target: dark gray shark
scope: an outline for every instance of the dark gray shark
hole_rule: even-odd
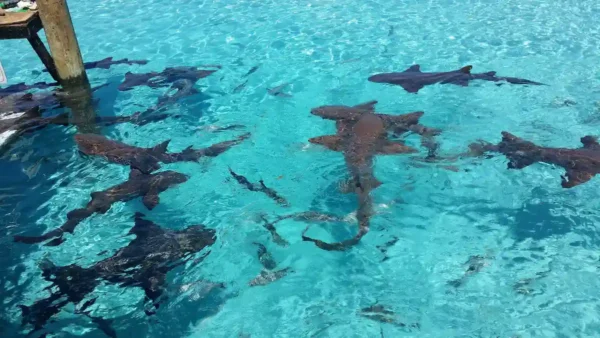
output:
[[[0,98],[13,94],[22,93],[28,91],[32,89],[45,89],[58,86],[58,83],[54,82],[54,83],[39,82],[29,85],[22,83],[15,84],[4,88],[0,88]]]
[[[151,211],[159,202],[159,193],[164,191],[171,187],[187,181],[187,176],[178,172],[170,171],[166,171],[148,175],[136,169],[132,169],[130,173],[129,178],[126,182],[119,184],[102,191],[91,193],[91,201],[83,208],[72,210],[67,215],[67,220],[63,225],[40,236],[15,236],[13,241],[29,244],[39,243],[54,238],[54,239],[46,245],[55,246],[64,243],[63,233],[67,232],[72,234],[78,224],[95,213],[105,214],[115,202],[125,202],[141,196],[144,205]]]
[[[78,134],[74,137],[80,152],[87,155],[100,156],[112,163],[127,165],[139,170],[143,173],[147,174],[160,168],[159,162],[168,163],[181,162],[188,161],[193,162],[198,160],[203,157],[215,157],[248,138],[249,134],[242,135],[236,139],[218,143],[206,148],[198,149],[194,149],[190,146],[181,152],[175,153],[168,153],[167,148],[170,141],[165,141],[151,148],[144,148],[128,145],[117,141],[111,140],[101,135],[93,134]]]
[[[117,60],[113,60],[113,57],[108,57],[101,60],[96,61],[84,62],[84,67],[86,70],[98,68],[101,69],[108,69],[114,65],[119,65],[123,64],[128,65],[146,65],[148,62],[148,60],[129,60],[128,58]],[[48,72],[48,70],[44,69],[43,72]]]
[[[356,192],[358,199],[357,217],[359,224],[359,233],[353,238],[342,242],[331,244],[310,238],[303,234],[303,240],[313,242],[319,247],[326,250],[345,250],[358,243],[363,236],[368,232],[370,217],[372,213],[372,204],[370,193],[381,184],[373,175],[373,160],[376,154],[400,154],[413,153],[417,150],[402,143],[391,141],[387,138],[387,130],[397,128],[402,128],[409,130],[418,123],[418,119],[424,114],[420,112],[397,116],[374,113],[375,100],[367,103],[353,107],[337,106],[328,106],[316,108],[311,111],[312,114],[337,121],[337,133],[333,135],[322,136],[309,139],[309,142],[322,145],[331,150],[342,152],[351,178],[347,187],[347,192]]]
[[[136,213],[135,224],[128,234],[137,236],[127,246],[117,251],[114,255],[86,268],[74,264],[66,266],[56,266],[46,258],[40,265],[44,279],[53,284],[46,289],[52,293],[49,297],[37,301],[31,306],[20,305],[23,315],[22,324],[33,326],[32,332],[42,329],[46,323],[68,303],[78,304],[102,282],[119,285],[121,287],[139,287],[143,289],[147,298],[157,309],[165,288],[167,272],[182,264],[193,255],[214,244],[216,238],[214,230],[206,228],[202,225],[193,225],[181,230],[165,229],[144,218],[144,214]],[[107,322],[96,318],[95,322],[103,332],[109,336],[116,335]],[[95,300],[87,300],[77,312],[85,314]],[[207,256],[208,252],[201,257]]]
[[[141,74],[136,74],[129,72],[126,73],[124,82],[119,86],[119,90],[124,91],[130,90],[137,86],[145,85],[151,88],[157,88],[164,87],[178,80],[185,79],[195,82],[200,79],[209,76],[217,70],[202,70],[195,67],[169,67],[161,72],[153,72]]]
[[[544,84],[524,79],[509,77],[498,77],[494,71],[476,74],[471,73],[472,66],[470,65],[457,70],[446,72],[435,72],[425,73],[421,72],[420,65],[417,64],[410,67],[403,72],[385,73],[373,75],[368,78],[369,81],[379,83],[386,83],[400,86],[410,93],[416,93],[425,86],[438,83],[443,84],[452,84],[462,86],[468,86],[469,82],[475,80],[480,80],[496,82],[500,82],[504,81],[512,84],[533,85],[544,85]]]

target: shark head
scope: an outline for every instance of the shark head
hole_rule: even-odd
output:
[[[162,190],[165,190],[172,186],[186,182],[189,178],[185,175],[174,171],[164,171],[156,174],[158,187]]]
[[[96,154],[110,149],[105,149],[106,147],[105,143],[106,139],[102,136],[94,134],[76,134],[74,138],[80,151],[86,154]]]
[[[377,75],[373,75],[368,78],[368,81],[378,83],[388,83],[390,78],[388,74],[375,74]]]

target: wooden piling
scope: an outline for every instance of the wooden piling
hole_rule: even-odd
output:
[[[82,132],[95,132],[95,114],[92,103],[92,91],[85,70],[79,46],[74,29],[66,0],[37,0],[39,14],[43,25],[58,77],[59,82],[65,91],[65,104],[71,109],[73,116],[73,121]]]

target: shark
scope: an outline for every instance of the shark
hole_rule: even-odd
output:
[[[600,145],[597,137],[589,135],[579,138],[582,146],[576,149],[544,147],[525,140],[503,130],[501,142],[494,146],[487,145],[484,150],[489,150],[496,151],[506,156],[509,161],[508,166],[509,169],[521,169],[538,162],[542,162],[556,165],[566,169],[566,174],[561,176],[561,186],[564,188],[571,188],[587,182],[600,172]]]
[[[529,85],[545,85],[541,83],[525,79],[510,77],[497,76],[495,71],[483,73],[471,73],[473,66],[469,65],[453,71],[445,72],[422,72],[420,67],[417,63],[402,72],[384,73],[373,75],[368,78],[370,82],[391,84],[400,86],[409,93],[416,93],[425,86],[436,84],[452,84],[460,86],[468,86],[470,81],[477,80],[496,82],[507,82],[512,84]]]
[[[42,116],[42,109],[38,106],[34,106],[26,111],[18,112],[0,113],[0,152],[8,148],[12,141],[16,140],[20,135],[42,129],[50,125],[71,126],[69,125],[77,124],[77,120],[67,113],[63,113],[55,116]],[[151,112],[137,113],[126,116],[95,116],[95,124],[102,126],[108,126],[120,123],[131,123],[140,126],[153,122],[163,120],[169,117],[177,118],[180,116]]]
[[[253,279],[249,283],[250,286],[264,286],[285,277],[288,273],[292,271],[289,267],[278,270],[275,270],[277,266],[276,262],[263,244],[256,242],[252,243],[258,247],[257,252],[259,260],[263,268],[259,274]]]
[[[35,301],[31,306],[20,305],[22,313],[22,326],[32,326],[31,333],[42,329],[51,318],[60,312],[63,307],[70,303],[77,304],[83,303],[76,312],[90,316],[88,309],[96,300],[85,300],[87,295],[92,293],[101,282],[117,285],[121,287],[138,287],[144,290],[147,301],[158,309],[167,283],[167,273],[174,268],[183,264],[194,255],[213,245],[216,240],[215,231],[201,224],[189,226],[180,230],[166,229],[149,220],[141,212],[134,215],[134,225],[127,234],[136,236],[128,245],[118,250],[111,256],[85,268],[75,264],[64,266],[57,266],[46,258],[39,263],[43,278],[52,284],[47,288],[51,294],[46,298]],[[98,317],[90,317],[107,336],[116,336],[114,329],[110,328],[107,322]],[[205,257],[211,252],[206,250],[200,259]]]
[[[39,236],[24,236],[18,235],[14,237],[14,241],[27,244],[34,244],[53,239],[45,245],[52,246],[57,246],[64,242],[63,233],[73,233],[76,227],[85,219],[96,213],[105,214],[116,202],[125,202],[134,199],[138,197],[142,197],[142,202],[147,209],[151,210],[159,204],[159,193],[179,184],[186,182],[189,178],[185,175],[174,171],[165,171],[152,174],[145,174],[133,167],[130,172],[128,180],[105,190],[91,193],[91,199],[85,207],[73,210],[67,213],[67,221],[61,226]]]
[[[283,206],[290,206],[287,200],[276,192],[274,189],[267,187],[262,179],[257,183],[252,183],[244,176],[240,175],[236,173],[230,168],[228,168],[231,175],[239,184],[243,186],[247,189],[254,192],[261,192],[273,200],[277,203]]]
[[[119,65],[123,64],[128,65],[146,65],[148,62],[148,60],[130,60],[127,58],[118,60],[114,60],[113,57],[108,57],[101,60],[96,61],[84,62],[84,67],[86,70],[98,68],[99,69],[108,69],[114,65]],[[44,68],[43,72],[48,72],[48,70]]]
[[[80,152],[86,155],[95,156],[99,156],[112,163],[128,165],[146,174],[159,169],[160,167],[159,163],[191,162],[197,161],[203,157],[215,157],[228,150],[249,137],[249,134],[245,134],[235,139],[217,143],[206,148],[198,149],[193,149],[191,146],[180,152],[172,153],[166,152],[170,139],[150,148],[137,147],[113,140],[109,139],[104,136],[96,134],[76,134],[74,138]]]
[[[185,79],[195,82],[210,75],[217,70],[204,70],[193,67],[185,67],[169,67],[161,72],[154,72],[139,74],[128,72],[125,75],[125,80],[119,87],[119,91],[127,91],[132,89],[135,87],[145,85],[151,88],[156,88],[165,87],[178,80]]]
[[[310,238],[303,233],[302,240],[314,242],[319,248],[327,250],[343,251],[357,244],[368,231],[372,209],[371,191],[380,186],[381,182],[373,174],[373,160],[376,155],[405,154],[418,152],[415,148],[410,147],[401,142],[388,140],[388,129],[404,129],[409,130],[416,125],[423,112],[416,112],[398,116],[383,114],[376,114],[373,109],[377,101],[371,101],[354,107],[336,106],[324,106],[313,109],[311,113],[326,119],[336,120],[337,131],[335,135],[320,136],[309,139],[310,143],[321,145],[331,150],[342,152],[351,178],[345,188],[346,192],[355,192],[358,198],[357,217],[359,224],[359,230],[357,235],[351,239],[333,244]]]
[[[59,85],[57,82],[50,83],[42,82],[37,82],[28,86],[26,83],[21,82],[13,85],[8,86],[4,88],[0,88],[0,98],[13,94],[21,93],[33,89],[45,89],[55,87]]]

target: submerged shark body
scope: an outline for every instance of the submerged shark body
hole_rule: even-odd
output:
[[[128,145],[117,141],[111,140],[103,136],[95,134],[76,134],[75,139],[80,151],[87,155],[101,156],[111,163],[127,165],[139,170],[143,173],[147,174],[160,168],[159,162],[170,163],[188,161],[197,161],[203,157],[215,157],[241,142],[249,136],[246,134],[236,139],[218,143],[206,148],[198,149],[194,149],[190,146],[181,152],[175,153],[168,153],[167,148],[170,141],[163,142],[151,148],[144,148]]]
[[[370,193],[381,184],[373,175],[373,160],[375,155],[386,154],[400,154],[416,152],[416,149],[407,146],[399,142],[390,141],[387,137],[387,130],[395,128],[405,128],[409,131],[411,126],[415,126],[423,113],[419,112],[398,116],[373,113],[375,101],[354,107],[334,106],[319,107],[312,110],[313,114],[329,119],[337,120],[337,134],[311,138],[309,142],[322,145],[331,150],[342,152],[351,178],[348,187],[348,192],[356,192],[358,199],[357,217],[359,224],[359,233],[352,239],[342,242],[331,244],[309,238],[303,235],[303,240],[313,242],[319,247],[326,250],[344,250],[358,243],[361,238],[368,232],[370,217],[372,213],[372,204]]]
[[[23,314],[23,325],[31,325],[34,331],[41,330],[48,320],[60,311],[68,303],[78,304],[103,281],[123,287],[129,286],[142,288],[147,298],[157,307],[159,299],[164,292],[167,273],[175,267],[184,263],[186,258],[214,244],[216,238],[214,230],[206,228],[202,225],[194,225],[181,230],[174,230],[164,229],[158,225],[144,218],[144,214],[136,213],[135,218],[135,224],[128,234],[137,236],[127,246],[117,251],[114,255],[86,268],[74,264],[66,266],[56,266],[46,259],[40,265],[43,277],[52,284],[50,297],[36,301],[32,306],[20,306]],[[115,332],[105,322],[96,317],[95,323],[110,337]],[[77,312],[86,314],[85,310],[94,303],[94,299],[85,302]]]
[[[113,60],[113,57],[107,57],[107,58],[97,61],[88,62],[84,63],[84,68],[87,69],[99,68],[102,69],[108,69],[114,65],[119,65],[123,64],[128,65],[135,65],[133,64],[141,65],[145,65],[149,62],[146,60],[129,60],[128,58],[117,60]]]
[[[45,89],[53,87],[58,86],[58,83],[37,82],[31,85],[28,85],[24,83],[20,83],[8,86],[4,88],[0,88],[0,98],[2,98],[12,94],[22,93],[32,89]]]
[[[170,67],[160,72],[153,72],[141,74],[135,74],[130,72],[126,73],[124,82],[119,86],[119,90],[124,91],[130,90],[137,86],[145,85],[151,88],[157,88],[164,87],[178,80],[186,79],[191,81],[194,83],[200,79],[209,76],[217,70],[200,70],[195,67]]]
[[[165,171],[150,175],[144,174],[136,169],[132,169],[130,173],[129,178],[126,182],[116,185],[103,191],[95,192],[91,193],[91,201],[83,208],[72,210],[67,215],[67,221],[60,227],[50,231],[40,236],[15,236],[14,241],[29,244],[39,243],[54,238],[48,245],[54,246],[62,244],[64,240],[62,236],[65,232],[72,233],[79,224],[84,220],[95,213],[105,214],[115,202],[125,202],[141,196],[143,204],[150,210],[154,208],[159,202],[159,193],[164,191],[171,187],[187,181],[187,176],[173,171]]]
[[[542,85],[544,84],[528,80],[511,77],[503,77],[497,76],[495,71],[475,74],[471,73],[472,66],[466,66],[458,70],[447,72],[437,72],[423,73],[420,69],[420,65],[414,65],[402,72],[376,74],[368,78],[369,82],[384,83],[400,86],[410,93],[416,93],[425,86],[439,83],[442,84],[452,84],[462,86],[468,86],[469,82],[475,80],[480,80],[496,82],[505,81],[512,84],[533,85]]]

